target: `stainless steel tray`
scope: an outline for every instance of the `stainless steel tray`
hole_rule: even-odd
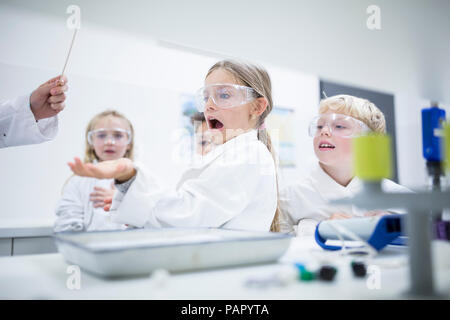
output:
[[[169,228],[167,229],[136,229],[120,231],[108,231],[73,233],[62,233],[54,234],[54,238],[59,251],[70,264],[74,264],[87,271],[103,277],[116,277],[142,275],[149,275],[153,270],[162,268],[172,272],[270,262],[275,261],[284,254],[290,243],[291,236],[279,233],[261,232],[208,228],[191,228],[185,229]]]

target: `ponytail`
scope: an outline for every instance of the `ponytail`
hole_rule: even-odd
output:
[[[263,124],[261,128],[261,125],[257,131],[259,133],[257,134],[258,140],[262,142],[267,148],[271,154],[275,164],[276,176],[275,174],[276,180],[277,200],[277,204],[275,214],[270,227],[270,231],[275,232],[281,232],[280,225],[281,211],[279,201],[279,189],[278,184],[277,161],[275,153],[273,149],[271,138],[267,130]]]

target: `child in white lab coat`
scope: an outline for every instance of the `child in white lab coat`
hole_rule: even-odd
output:
[[[194,127],[194,145],[195,153],[199,156],[204,156],[210,152],[214,147],[214,143],[212,142],[212,138],[210,133],[206,119],[203,112],[197,112],[191,116],[191,122]]]
[[[264,124],[265,119],[272,109],[271,84],[269,74],[263,69],[253,65],[227,60],[215,63],[205,77],[205,86],[197,92],[199,110],[204,113],[215,148],[184,173],[174,189],[161,192],[150,188],[144,171],[129,159],[122,159],[100,163],[96,165],[86,164],[75,158],[75,163],[68,163],[75,174],[100,178],[116,178],[116,186],[119,190],[109,206],[116,221],[136,227],[216,227],[245,230],[278,231],[277,176],[270,138]]]
[[[57,219],[54,226],[54,232],[69,231],[86,231],[103,230],[126,229],[124,225],[111,221],[111,215],[103,209],[104,205],[104,199],[112,197],[115,191],[113,179],[100,179],[89,177],[81,177],[73,175],[67,182],[64,187],[62,196],[58,203],[56,210]],[[93,163],[122,158],[133,159],[134,135],[133,127],[130,121],[124,116],[116,111],[111,110],[107,110],[95,116],[88,124],[85,136],[86,140],[85,163]]]
[[[341,206],[329,205],[328,201],[340,198],[351,197],[362,190],[362,182],[353,175],[352,159],[351,138],[361,133],[370,131],[380,133],[385,133],[385,119],[383,114],[374,104],[367,100],[347,95],[338,95],[321,100],[319,107],[319,115],[310,122],[309,133],[313,140],[314,151],[318,159],[318,163],[307,177],[293,184],[283,188],[280,193],[280,207],[284,214],[281,224],[284,232],[295,232],[300,236],[313,234],[315,226],[322,220],[329,219],[336,219],[387,214],[387,211],[376,211],[364,212],[353,206]],[[382,182],[382,189],[387,192],[411,192],[406,188],[385,178]]]

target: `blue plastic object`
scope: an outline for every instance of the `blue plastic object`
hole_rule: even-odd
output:
[[[405,243],[404,237],[402,237],[404,234],[404,215],[388,215],[380,217],[373,230],[369,238],[365,239],[372,247],[379,251],[389,244],[400,245],[404,245]],[[326,243],[327,239],[322,236],[319,231],[319,227],[322,222],[317,225],[315,232],[315,240],[323,249],[328,250],[339,250],[343,248],[340,246],[327,245]],[[350,230],[354,233],[358,235],[358,230]],[[354,247],[347,247],[350,248],[356,248]],[[360,218],[354,218],[357,219],[362,219]]]
[[[441,144],[442,138],[438,135],[436,135],[436,130],[442,129],[442,125],[446,118],[445,110],[441,109],[436,106],[430,108],[426,108],[422,109],[422,129],[423,155],[426,160],[431,161],[437,161],[439,162],[443,160],[443,154]]]

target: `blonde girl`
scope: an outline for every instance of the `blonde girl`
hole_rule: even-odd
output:
[[[54,226],[54,232],[69,231],[86,231],[120,229],[125,229],[123,225],[111,221],[110,214],[103,209],[104,200],[113,196],[115,191],[113,179],[100,179],[89,177],[72,176],[65,184],[62,196],[56,208],[57,219]],[[114,110],[107,110],[95,116],[88,123],[85,134],[85,145],[86,143],[84,162],[89,163],[96,163],[123,158],[133,160],[134,140],[134,130],[132,124],[125,116]]]
[[[217,63],[211,67],[206,76],[204,86],[197,92],[198,110],[203,112],[212,136],[221,141],[214,141],[216,147],[204,157],[202,162],[187,170],[173,189],[162,192],[150,187],[144,170],[127,158],[96,164],[82,163],[77,157],[69,166],[75,174],[100,178],[116,178],[116,186],[119,190],[111,204],[107,206],[115,217],[116,221],[138,227],[216,227],[245,230],[278,231],[277,174],[270,139],[263,122],[272,109],[271,84],[269,75],[263,68],[241,62],[225,60]]]

